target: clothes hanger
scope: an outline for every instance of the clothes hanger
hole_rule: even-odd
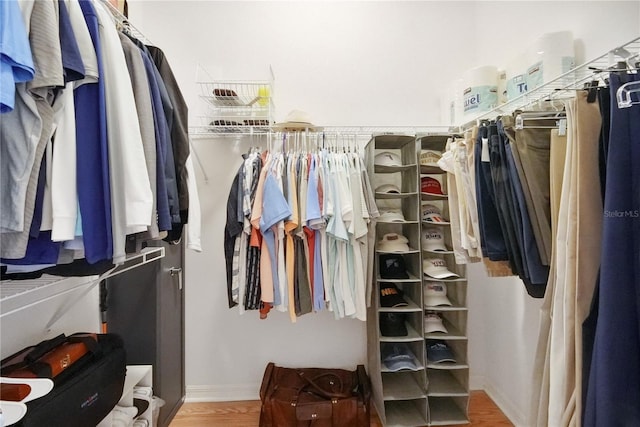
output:
[[[316,153],[316,154],[320,152],[320,148],[321,142],[322,141],[321,137],[323,137],[323,133],[321,136],[319,133],[315,133],[314,136],[314,153]]]
[[[632,81],[624,84],[617,89],[616,94],[617,104],[619,108],[628,108],[632,106],[640,103],[640,98],[636,97],[636,100],[632,100],[631,95],[635,93],[640,92],[640,81]]]
[[[293,150],[292,144],[288,134],[282,134],[281,136],[283,143],[283,147],[286,147],[286,152],[287,150],[288,155],[291,155]]]
[[[554,129],[559,128],[561,120],[566,120],[566,111],[552,110],[554,111],[540,111],[518,112],[515,117],[515,130],[530,129]],[[526,122],[544,121],[548,121],[556,119],[555,125],[544,125],[526,124]]]

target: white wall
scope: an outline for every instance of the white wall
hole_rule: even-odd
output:
[[[520,2],[394,2],[272,2],[142,1],[130,0],[130,14],[133,24],[166,53],[192,111],[200,110],[195,79],[197,63],[204,64],[222,78],[265,78],[270,63],[276,73],[276,119],[281,119],[294,107],[310,112],[316,123],[326,125],[438,125],[440,110],[438,96],[447,84],[472,66],[488,64],[501,65],[544,32],[571,29],[577,41],[579,60],[589,59],[640,35],[638,2]],[[192,399],[230,399],[256,398],[258,384],[267,361],[293,365],[353,366],[366,360],[365,325],[353,320],[334,321],[328,314],[306,315],[293,325],[281,313],[273,313],[262,322],[254,312],[239,316],[235,310],[227,310],[222,242],[228,188],[239,163],[239,156],[252,142],[229,139],[193,141],[211,180],[207,184],[196,166],[203,217],[203,254],[188,253],[186,278],[187,332],[186,342],[188,395]],[[528,297],[521,282],[513,278],[489,279],[480,266],[469,267],[469,320],[471,373],[474,386],[486,389],[518,425],[527,425],[531,368],[537,340],[537,312],[540,302]]]

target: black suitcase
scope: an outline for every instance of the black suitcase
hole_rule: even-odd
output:
[[[27,403],[27,414],[14,426],[27,427],[94,427],[112,410],[121,398],[126,374],[126,355],[121,337],[115,334],[97,334],[98,347],[89,357],[83,357],[80,361],[73,364],[65,373],[63,381],[54,381],[54,387],[52,391],[43,397]]]

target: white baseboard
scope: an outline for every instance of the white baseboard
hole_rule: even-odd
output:
[[[186,387],[186,393],[185,402],[218,402],[231,401],[254,400],[259,400],[259,393],[260,383],[254,384],[240,384],[220,386],[210,385],[194,385]]]
[[[484,378],[484,390],[487,394],[502,411],[513,424],[517,427],[527,427],[528,424],[526,415],[512,402],[510,398],[502,393]]]

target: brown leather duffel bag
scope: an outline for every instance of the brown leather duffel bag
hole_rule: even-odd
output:
[[[271,363],[266,366],[260,391],[260,396],[262,403],[259,427],[370,427],[370,382],[363,365],[359,365],[355,371],[339,369],[306,368],[300,369],[278,367]]]

